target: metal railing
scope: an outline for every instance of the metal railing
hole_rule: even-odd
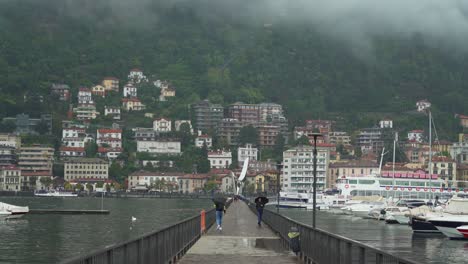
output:
[[[291,227],[296,227],[300,233],[300,238],[301,250],[298,255],[304,263],[330,264],[328,263],[339,264],[343,263],[348,264],[366,264],[370,263],[381,264],[420,264],[420,263],[402,258],[372,247],[351,239],[347,238],[319,229],[314,230],[311,226],[298,222],[287,217],[265,209],[263,213],[263,220],[273,231],[277,232],[281,239],[284,247],[289,248],[289,242],[288,233]],[[251,204],[250,207],[255,214],[256,212],[255,206]]]
[[[199,215],[192,217],[160,230],[146,234],[139,238],[118,244],[109,246],[104,249],[94,252],[86,256],[81,256],[62,262],[68,264],[124,264],[133,263],[137,264],[156,263],[174,263],[184,255],[188,250],[201,236],[201,216]],[[205,213],[206,217],[206,228],[209,228],[215,221],[215,210],[211,209]]]

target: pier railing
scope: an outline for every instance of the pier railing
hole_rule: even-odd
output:
[[[331,263],[338,264],[366,264],[370,263],[374,264],[420,264],[420,263],[408,260],[383,251],[354,240],[319,229],[313,229],[311,226],[298,222],[287,217],[265,209],[263,213],[263,221],[273,230],[278,233],[285,247],[289,247],[289,242],[288,233],[291,227],[296,227],[300,233],[300,238],[301,250],[299,253],[300,258],[306,263],[325,264]],[[250,207],[256,214],[255,206],[251,204]]]
[[[188,250],[201,236],[201,216],[197,215],[157,231],[146,234],[139,238],[115,245],[108,246],[105,249],[99,250],[88,255],[78,257],[62,262],[68,264],[123,264],[134,263],[138,264],[155,263],[174,263],[184,255]],[[206,229],[215,222],[215,210],[211,209],[205,213],[206,219]]]

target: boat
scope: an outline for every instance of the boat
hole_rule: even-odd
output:
[[[311,210],[313,209],[313,200],[312,193],[307,193],[287,192],[280,192],[280,198],[278,206],[281,208],[299,208]],[[316,208],[319,210],[328,210],[329,206],[323,201],[323,194],[317,194],[316,199]]]
[[[468,239],[468,225],[463,225],[465,226],[460,226],[456,228],[458,232],[459,232],[463,235],[465,239]]]
[[[381,220],[385,220],[386,223],[393,224],[408,224],[409,220],[409,219],[405,214],[409,212],[409,208],[405,207],[397,206],[389,206],[384,209],[382,213]]]
[[[464,233],[460,232],[460,230],[465,230],[461,228],[459,229],[457,228],[468,225],[468,215],[454,215],[446,213],[442,215],[437,217],[428,218],[427,221],[434,225],[437,229],[450,239],[465,239]]]
[[[7,219],[14,219],[22,217],[24,215],[29,212],[29,207],[25,206],[17,206],[1,202],[0,203],[0,212],[4,212],[2,215]]]
[[[7,219],[7,217],[11,216],[11,212],[7,211],[0,211],[0,220]]]
[[[360,203],[350,207],[351,214],[357,217],[368,218],[372,218],[370,214],[371,211],[376,210],[380,211],[384,208],[386,204],[383,202],[364,202]]]
[[[38,191],[34,193],[35,196],[42,197],[76,197],[79,195],[76,193],[68,192],[64,192],[55,190],[51,190],[49,191]]]

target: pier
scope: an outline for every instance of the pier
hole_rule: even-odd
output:
[[[110,214],[110,210],[93,210],[73,209],[30,209],[29,212],[31,214],[96,214],[101,215],[106,214]]]
[[[215,220],[215,213],[213,209],[159,230],[126,242],[104,246],[102,249],[84,256],[80,256],[61,262],[69,264],[114,264],[135,263],[139,264],[156,263],[179,263],[184,264],[209,263],[263,263],[274,264],[278,263],[351,264],[419,264],[353,240],[297,222],[287,217],[269,210],[264,210],[264,223],[261,227],[257,227],[256,211],[254,205],[238,201],[231,203],[223,220],[223,230],[218,232],[214,226]],[[292,227],[296,227],[300,234],[301,251],[296,255],[290,251],[288,233]]]

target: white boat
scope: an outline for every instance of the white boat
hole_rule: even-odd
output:
[[[34,193],[35,196],[42,197],[76,197],[79,195],[76,193],[68,192],[64,192],[53,190],[49,190],[51,191],[42,191],[44,192],[39,191]]]
[[[436,217],[432,217],[427,219],[428,222],[432,224],[441,232],[446,236],[451,239],[465,239],[464,233],[460,231],[461,227],[468,225],[468,215],[456,215],[445,213],[443,215]]]
[[[368,218],[372,218],[370,214],[369,213],[374,210],[379,210],[383,209],[386,205],[385,203],[381,202],[362,202],[351,207],[350,210],[353,215],[357,217]]]
[[[287,192],[280,192],[280,196],[279,207],[282,208],[302,208],[310,210],[314,209],[313,208],[313,193],[307,193]],[[329,208],[327,204],[323,200],[323,195],[318,193],[317,192],[316,201],[316,208],[320,210],[328,210]]]
[[[10,215],[11,217],[11,212],[5,211],[0,211],[0,220],[7,219]]]
[[[5,213],[1,215],[4,215],[6,219],[13,219],[22,217],[24,215],[29,212],[29,208],[26,206],[17,206],[1,202],[0,203],[0,212],[4,212]]]

